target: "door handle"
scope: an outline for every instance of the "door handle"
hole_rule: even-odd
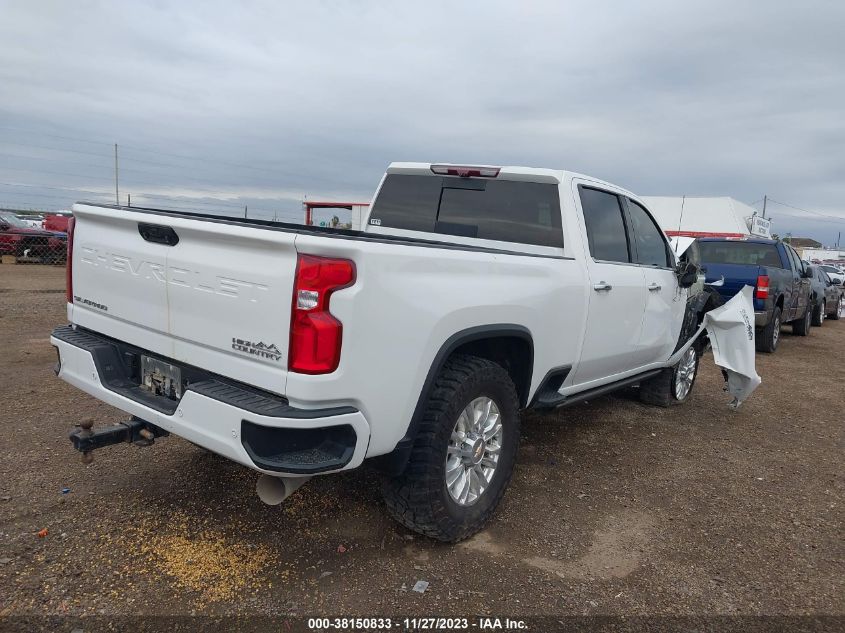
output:
[[[604,281],[601,281],[593,286],[594,290],[597,291],[608,291],[612,290],[612,285],[609,284]]]
[[[661,290],[662,286],[654,282],[647,286],[649,291],[657,291]]]

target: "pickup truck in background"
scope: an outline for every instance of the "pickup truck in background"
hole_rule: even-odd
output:
[[[722,277],[725,281],[718,289],[725,299],[732,297],[746,284],[755,288],[754,301],[756,333],[755,343],[758,351],[773,353],[777,348],[782,324],[791,322],[795,335],[807,336],[810,332],[812,314],[811,295],[811,283],[812,271],[802,261],[794,249],[781,241],[759,238],[738,239],[730,238],[700,238],[698,242],[701,264],[705,271],[708,283],[718,282]]]
[[[69,324],[53,331],[58,377],[133,416],[125,423],[93,430],[90,421],[70,436],[77,449],[89,456],[93,449],[123,441],[146,444],[170,432],[264,474],[256,485],[261,499],[278,504],[311,475],[356,468],[366,460],[386,473],[384,493],[390,515],[411,529],[443,541],[460,541],[480,529],[495,510],[511,477],[519,441],[520,410],[562,407],[636,385],[643,401],[663,406],[686,402],[696,378],[700,346],[690,346],[673,367],[668,361],[697,328],[705,296],[687,297],[699,271],[693,266],[678,266],[666,238],[641,200],[626,190],[590,177],[550,169],[393,163],[381,181],[361,232],[200,214],[77,203],[70,226],[67,302]]]

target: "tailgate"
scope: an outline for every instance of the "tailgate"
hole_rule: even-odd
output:
[[[73,252],[73,303],[70,314],[72,322],[178,362],[191,365],[284,395],[292,289],[296,265],[295,234],[279,230],[207,220],[75,204],[76,223]]]
[[[729,264],[702,262],[703,267],[706,269],[706,280],[708,284],[717,281],[724,276],[724,285],[716,288],[720,294],[727,300],[738,294],[744,285],[748,285],[753,288],[756,287],[758,274],[761,269],[757,265]]]

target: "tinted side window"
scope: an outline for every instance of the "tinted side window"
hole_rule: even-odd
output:
[[[370,217],[380,220],[382,226],[419,231],[434,232],[441,188],[440,186],[441,178],[409,175],[391,174],[386,177],[379,192]]]
[[[584,214],[590,253],[594,259],[607,261],[630,262],[627,236],[623,214],[619,199],[616,195],[598,190],[579,186],[581,202]]]
[[[557,247],[563,247],[558,185],[528,182],[470,179],[467,183],[464,179],[444,178],[436,229],[439,232],[487,239]]]
[[[668,250],[661,231],[643,207],[632,200],[628,200],[628,205],[636,247],[636,263],[664,267],[670,266]]]
[[[791,261],[792,267],[795,271],[800,273],[802,269],[801,265],[800,260],[794,250],[790,247],[785,247],[788,255]]]

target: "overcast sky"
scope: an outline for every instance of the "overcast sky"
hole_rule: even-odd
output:
[[[56,2],[0,0],[0,203],[64,209],[75,199],[113,195],[113,142],[121,146],[121,198],[177,205],[188,197],[201,208],[235,213],[245,202],[255,214],[299,218],[301,197],[368,199],[389,161],[406,160],[523,165],[570,169],[608,180],[642,195],[728,195],[761,208],[764,194],[801,210],[773,203],[767,207],[778,233],[811,236],[831,244],[845,227],[845,12],[844,2],[574,2],[265,2]]]

